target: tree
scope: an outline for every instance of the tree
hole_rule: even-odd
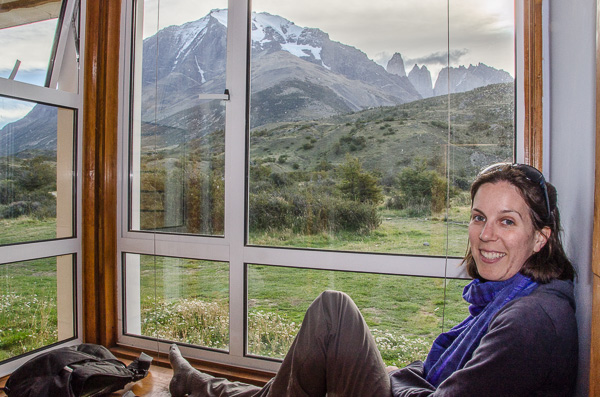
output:
[[[436,171],[427,169],[425,161],[418,161],[411,167],[407,167],[400,173],[398,178],[404,201],[408,206],[415,205],[425,205],[430,206],[432,212],[440,212],[446,207],[447,181],[439,175]]]
[[[359,160],[348,155],[347,154],[345,163],[339,166],[337,171],[340,176],[340,182],[338,186],[339,190],[348,198],[354,201],[364,203],[368,202],[376,204],[382,201],[383,197],[381,188],[376,177],[367,171],[364,171]]]

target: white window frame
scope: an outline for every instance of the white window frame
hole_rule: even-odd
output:
[[[136,11],[130,2],[123,2],[121,63],[119,96],[122,104],[119,117],[119,154],[120,186],[118,190],[118,215],[117,223],[120,227],[118,239],[118,274],[122,275],[123,267],[122,259],[124,253],[175,257],[228,262],[230,266],[230,320],[229,353],[216,352],[206,349],[181,347],[182,353],[187,356],[208,361],[276,372],[281,363],[270,359],[264,359],[246,356],[245,304],[247,264],[269,265],[311,269],[365,272],[364,264],[369,263],[368,272],[378,274],[418,276],[441,278],[468,278],[463,267],[458,267],[462,259],[442,257],[371,253],[357,253],[301,249],[272,248],[246,245],[246,223],[238,221],[246,218],[246,204],[240,197],[246,197],[246,145],[247,139],[246,106],[249,69],[247,52],[248,48],[249,0],[229,0],[227,50],[227,87],[231,97],[227,103],[225,145],[225,237],[211,237],[158,234],[128,230],[128,186],[129,164],[128,154],[130,115],[129,91],[132,84],[130,77],[132,46],[133,15]],[[123,334],[124,316],[123,287],[121,278],[118,283],[118,343],[167,354],[169,350],[168,343]],[[524,122],[523,118],[524,104],[521,86],[516,86],[517,94],[516,106],[518,115],[516,144],[522,156]],[[522,0],[516,0],[516,42],[521,43],[523,35]],[[523,44],[517,44],[515,51],[518,62],[516,84],[523,84]]]
[[[72,255],[74,260],[74,271],[76,299],[71,300],[74,307],[68,309],[75,314],[75,337],[42,349],[16,357],[0,365],[0,377],[10,374],[30,359],[48,350],[82,343],[83,326],[82,311],[82,258],[81,228],[82,166],[83,97],[83,58],[85,35],[84,29],[80,29],[80,50],[79,65],[73,62],[73,53],[69,47],[65,45],[67,38],[72,39],[71,19],[77,0],[67,0],[63,27],[59,34],[59,40],[49,88],[4,78],[0,78],[0,95],[20,100],[25,100],[74,110],[77,117],[75,127],[75,179],[75,196],[73,201],[75,222],[74,223],[73,237],[22,243],[0,246],[0,266],[11,263],[27,261],[42,258]],[[85,26],[85,0],[81,0],[80,9],[80,26]]]

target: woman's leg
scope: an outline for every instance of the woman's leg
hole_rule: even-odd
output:
[[[170,382],[169,390],[172,397],[183,397],[187,396],[194,397],[215,397],[220,396],[251,397],[261,390],[259,387],[239,382],[232,382],[223,378],[217,378],[201,372],[192,367],[181,355],[177,345],[173,344],[170,349],[169,357],[174,374]]]
[[[390,381],[382,359],[363,317],[350,297],[343,293],[335,291],[324,291],[311,305],[307,311],[301,327],[276,376],[270,385],[258,395],[275,396],[330,396],[359,397],[378,396],[387,397],[391,396]]]
[[[307,311],[301,327],[276,376],[262,390],[254,386],[213,377],[202,373],[194,369],[182,358],[175,344],[171,349],[170,359],[175,373],[170,385],[171,395],[178,397],[188,394],[192,397],[201,396],[252,396],[285,397],[317,396],[370,397],[390,397],[391,393],[389,377],[374,340],[362,316],[353,301],[346,294],[335,291],[325,291],[313,302]]]

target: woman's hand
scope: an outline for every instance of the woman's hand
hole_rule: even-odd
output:
[[[388,374],[393,371],[399,369],[398,367],[394,366],[388,366],[387,365],[386,370]]]

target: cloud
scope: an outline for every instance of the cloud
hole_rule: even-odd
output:
[[[450,63],[450,65],[460,64],[460,59],[469,53],[468,49],[464,48],[450,51],[449,59],[448,56],[448,52],[436,52],[425,56],[414,58],[408,58],[404,61],[406,65],[412,65],[416,64],[423,65],[440,65],[444,67],[448,65],[448,60]]]
[[[12,70],[17,59],[21,60],[20,71],[26,70],[47,69],[55,33],[57,20],[51,20],[4,29],[0,29],[0,42],[2,46],[2,56],[0,59],[0,69],[5,70]]]
[[[0,128],[3,128],[5,125],[18,120],[24,117],[28,113],[29,113],[35,104],[35,103],[23,101],[0,97]]]

